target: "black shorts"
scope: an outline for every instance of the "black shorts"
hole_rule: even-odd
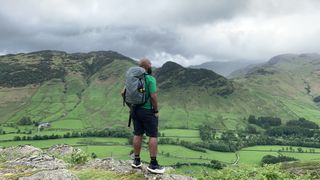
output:
[[[139,136],[143,135],[145,132],[147,136],[152,137],[157,137],[158,135],[158,119],[155,115],[151,109],[147,109],[139,107],[140,108],[136,108],[134,113],[133,114],[133,120],[134,130],[133,134]]]

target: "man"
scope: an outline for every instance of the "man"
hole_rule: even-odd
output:
[[[133,114],[134,135],[133,140],[133,145],[135,157],[131,167],[138,168],[142,166],[140,159],[140,155],[142,143],[143,136],[144,132],[149,138],[149,142],[150,164],[147,168],[149,172],[156,173],[164,173],[164,168],[159,165],[156,158],[157,156],[157,145],[158,125],[158,121],[159,115],[157,98],[156,85],[156,81],[152,74],[152,70],[151,63],[149,59],[144,58],[139,61],[139,66],[145,69],[147,73],[145,77],[146,87],[145,87],[147,99],[146,103],[142,106],[135,108],[135,112]],[[123,90],[122,94],[125,92]]]

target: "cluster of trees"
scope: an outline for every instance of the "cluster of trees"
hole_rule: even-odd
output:
[[[265,134],[266,135],[280,137],[296,136],[309,137],[313,137],[314,135],[314,131],[315,129],[319,129],[319,126],[315,123],[304,118],[300,118],[297,120],[292,120],[288,121],[285,125],[281,125],[281,119],[276,117],[260,117],[256,118],[253,114],[248,117],[248,121],[250,124],[254,124],[266,129]],[[249,134],[257,134],[259,133],[254,126],[250,125],[246,128],[246,132]]]
[[[250,134],[258,134],[259,133],[255,127],[251,125],[248,125],[245,131]]]
[[[267,155],[263,157],[261,161],[262,166],[264,164],[274,164],[282,162],[296,161],[299,160],[293,157],[290,157],[281,155],[277,156]]]
[[[130,130],[122,128],[109,128],[107,129],[101,130],[87,131],[80,133],[79,133],[81,137],[116,137],[127,138],[131,136],[132,136],[132,132]]]
[[[174,167],[179,168],[183,166],[203,166],[215,169],[223,169],[226,165],[217,160],[212,160],[211,159],[210,164],[204,163],[179,163],[179,162],[174,165]]]
[[[239,149],[240,148],[258,145],[274,145],[293,146],[310,147],[315,148],[320,148],[320,137],[309,137],[311,138],[305,137],[293,136],[287,137],[283,137],[279,138],[277,137],[260,134],[256,135],[250,135],[246,138],[239,139],[237,145],[239,145]]]
[[[250,125],[243,131],[239,130],[231,131],[224,131],[218,138],[216,135],[216,131],[213,125],[205,124],[199,128],[201,138],[204,143],[194,144],[199,147],[217,151],[228,152],[233,152],[241,149],[242,148],[257,145],[277,145],[298,146],[311,147],[316,148],[320,147],[320,133],[319,126],[315,123],[300,117],[298,120],[289,120],[286,124],[282,125],[280,118],[274,117],[260,117],[256,118],[255,116],[251,115],[248,119],[249,122],[255,125]],[[265,129],[265,131],[256,131],[255,124]]]
[[[204,148],[216,151],[227,152],[234,152],[238,150],[239,150],[237,143],[238,139],[239,139],[236,134],[232,131],[226,131],[221,134],[220,138],[216,137],[216,130],[212,124],[207,123],[202,126],[199,127],[199,129],[200,137],[203,142],[204,143],[195,143],[195,146],[202,148]]]
[[[272,126],[280,126],[281,124],[281,119],[277,117],[260,117],[256,118],[254,115],[250,115],[248,119],[248,121],[250,124],[254,124],[259,126],[263,128],[268,128]]]
[[[206,153],[206,150],[200,147],[196,144],[188,142],[189,141],[182,141],[184,140],[180,141],[180,145],[182,146],[190,149],[193,150]]]
[[[21,136],[16,136],[12,139],[15,141],[26,140],[40,140],[55,139],[66,138],[85,137],[115,137],[128,138],[132,136],[132,133],[128,130],[121,129],[119,128],[114,128],[112,129],[108,129],[92,131],[78,132],[73,132],[71,133],[69,132],[63,135],[54,135],[56,134],[48,135],[39,135],[29,136],[25,136],[19,137]]]
[[[315,123],[311,121],[307,120],[304,118],[300,118],[297,120],[291,120],[286,123],[287,126],[293,126],[305,128],[312,129],[319,129],[319,125],[318,125]]]
[[[204,143],[195,143],[195,145],[201,148],[204,148],[216,151],[227,152],[234,152],[238,150],[239,150],[238,139],[237,134],[232,131],[224,131],[219,138],[217,137],[216,136],[216,130],[212,124],[207,123],[199,127],[199,129],[200,137],[203,142]]]
[[[208,149],[215,151],[226,152],[235,152],[241,149],[240,143],[239,145],[238,142],[232,141],[227,142],[225,141],[213,141],[215,142],[210,142],[198,143],[197,145],[200,147]]]
[[[237,141],[238,139],[233,141],[225,140],[218,140],[206,141],[199,143],[194,143],[186,141],[180,141],[177,139],[175,140],[171,138],[160,138],[158,142],[160,144],[164,144],[179,145],[195,151],[202,152],[206,152],[205,148],[206,149],[223,152],[234,152],[240,149],[241,146],[239,145]]]
[[[7,134],[5,133],[7,132],[2,129],[0,129],[0,134]]]
[[[201,140],[204,141],[211,141],[215,139],[216,131],[212,125],[208,123],[204,124],[204,125],[199,127],[199,131]]]
[[[194,143],[186,141],[181,140],[181,142],[179,139],[175,140],[170,138],[160,138],[158,142],[160,144],[164,144],[179,145],[195,151],[202,152],[206,153],[206,150],[200,147],[198,143]]]
[[[54,139],[58,139],[63,137],[61,135],[57,135],[53,134],[51,135],[42,135],[26,136],[21,136],[23,137],[18,136],[14,136],[13,140],[15,141],[26,140],[43,140]]]
[[[294,148],[290,146],[291,147],[289,147],[284,148],[283,146],[281,150],[277,150],[280,152],[295,152],[295,149]],[[300,147],[298,147],[297,150],[297,152],[301,153],[308,152],[307,148],[304,152],[303,149]],[[309,149],[310,154],[311,153],[315,153],[315,149]]]
[[[30,125],[34,124],[34,121],[33,123],[30,117],[22,117],[18,122],[17,124],[20,125]]]
[[[285,126],[274,127],[267,130],[266,131],[265,133],[270,136],[284,137],[290,136],[309,137],[314,137],[315,135],[316,129],[319,129],[319,126],[315,123],[311,121],[307,120],[303,118],[299,118],[298,120],[291,120],[287,122]]]
[[[312,137],[314,136],[314,132],[312,130],[305,128],[304,128],[297,126],[287,127],[289,126],[281,126],[279,127],[275,127],[271,129],[268,129],[265,133],[270,136],[275,136],[279,137],[288,136],[297,136],[308,137]]]
[[[280,138],[263,134],[253,134],[244,136],[244,135],[239,134],[237,138],[237,140],[231,141],[225,141],[220,139],[220,140],[216,139],[215,141],[198,143],[195,143],[195,146],[198,146],[202,148],[218,151],[223,152],[234,152],[239,150],[245,147],[248,147],[258,145],[275,145],[294,146],[309,147],[316,148],[320,148],[320,137],[317,138],[313,137],[309,137],[311,138],[305,137],[293,136],[284,138]]]

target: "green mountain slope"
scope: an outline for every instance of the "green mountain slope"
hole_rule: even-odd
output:
[[[114,98],[116,93],[117,97],[120,88],[119,79],[124,73],[126,68],[133,65],[134,61],[124,56],[114,52],[94,52],[86,54],[81,53],[73,54],[67,54],[63,52],[49,51],[44,51],[36,53],[24,54],[13,56],[2,56],[0,62],[2,64],[11,64],[8,68],[3,71],[0,77],[3,81],[1,91],[1,99],[6,100],[6,103],[2,103],[1,111],[5,112],[6,116],[1,118],[1,122],[15,122],[24,116],[29,116],[32,120],[41,122],[46,121],[52,122],[53,127],[61,128],[74,128],[76,123],[78,127],[99,127],[114,118],[114,121],[119,121],[119,118],[112,117],[110,111],[121,115],[121,100]],[[48,68],[53,69],[60,66],[64,74],[59,77],[53,77],[48,73],[43,72],[40,78],[33,76],[29,76],[30,72],[30,63],[36,66],[44,61],[48,61]],[[11,81],[5,79],[10,75],[9,79],[20,79],[21,84],[10,84]],[[13,68],[10,67],[21,66],[20,74]],[[24,86],[26,81],[33,82],[33,85]],[[26,96],[24,95],[26,90],[31,92]],[[14,97],[12,94],[14,89],[17,89]],[[14,88],[9,88],[12,86],[19,86]],[[114,103],[118,100],[118,106]],[[124,61],[118,64],[117,61]],[[2,74],[8,74],[7,76]]]
[[[292,55],[297,58],[286,58],[279,56],[272,59],[265,65],[251,70],[245,75],[229,80],[209,70],[185,68],[173,62],[167,62],[160,68],[155,70],[155,76],[158,81],[160,109],[160,124],[161,128],[169,127],[182,128],[196,128],[205,122],[210,122],[218,128],[225,128],[232,129],[245,127],[247,123],[245,118],[252,114],[259,116],[275,116],[288,120],[299,117],[304,117],[316,122],[320,120],[319,106],[312,99],[319,95],[319,66],[320,58],[316,55]],[[122,100],[119,93],[124,84],[124,76],[127,69],[136,64],[132,59],[112,51],[104,51],[68,54],[64,52],[54,51],[43,51],[26,54],[0,56],[0,114],[1,112],[0,123],[15,123],[25,115],[35,121],[44,122],[51,122],[53,128],[68,129],[95,128],[102,128],[112,126],[125,126],[128,118],[128,109],[122,106]]]
[[[302,55],[287,54],[273,57],[272,59],[263,65],[254,67],[244,74],[237,78],[233,78],[234,82],[245,85],[248,90],[259,95],[270,96],[269,102],[273,101],[275,111],[280,111],[278,116],[289,117],[305,117],[318,122],[320,118],[319,114],[320,107],[312,100],[316,97],[320,95],[320,89],[319,87],[320,83],[319,79],[320,61],[320,55],[316,54],[300,54]]]

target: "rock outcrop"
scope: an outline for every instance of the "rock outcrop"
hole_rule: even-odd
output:
[[[72,148],[74,147],[67,145],[64,144],[60,145],[54,145],[50,147],[47,151],[48,153],[53,154],[58,154],[64,156],[71,155],[73,152],[75,148]]]
[[[32,175],[33,176],[26,177],[22,177],[18,179],[21,180],[78,180],[79,178],[65,169],[56,169],[58,170],[46,171],[41,171]]]
[[[68,163],[67,163],[60,159],[55,158],[55,157],[50,155],[38,148],[28,145],[21,145],[19,146],[1,149],[1,162],[2,160],[0,171],[0,179],[58,179],[77,179],[77,177],[71,174],[67,169],[69,167]],[[74,177],[72,178],[66,178],[68,177]]]
[[[79,179],[78,174],[92,170],[98,170],[107,172],[111,172],[114,174],[119,174],[119,176],[124,177],[129,176],[133,174],[137,174],[144,179],[153,179],[176,180],[188,180],[194,178],[180,175],[171,174],[172,168],[166,166],[166,173],[162,175],[156,175],[148,172],[145,165],[138,169],[133,169],[131,166],[131,161],[115,160],[111,158],[99,159],[92,159],[85,163],[81,164],[72,164],[63,160],[70,158],[72,154],[81,151],[80,149],[72,147],[68,145],[55,145],[51,147],[46,151],[40,149],[29,145],[21,145],[16,147],[4,148],[0,148],[0,180],[5,179],[37,180],[75,180]],[[109,179],[111,178],[107,177],[105,178]]]

